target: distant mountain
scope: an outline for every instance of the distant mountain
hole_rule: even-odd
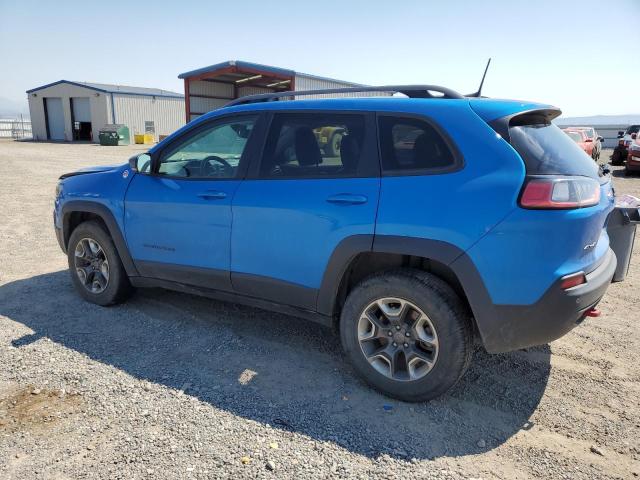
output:
[[[574,125],[572,126],[581,125],[589,126],[608,125],[619,125],[640,124],[640,114],[629,114],[625,115],[601,115],[578,117],[560,117],[553,121],[558,125]]]
[[[21,113],[24,119],[29,119],[29,110],[28,106],[27,101],[17,101],[1,97],[0,96],[0,118],[20,118]]]

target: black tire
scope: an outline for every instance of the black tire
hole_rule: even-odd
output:
[[[125,301],[132,293],[133,289],[111,237],[99,221],[90,220],[82,223],[75,228],[70,237],[67,250],[69,270],[72,281],[78,292],[86,301],[103,306],[113,305]],[[108,263],[108,278],[105,289],[98,293],[94,293],[88,289],[78,275],[76,267],[76,246],[85,239],[94,240],[101,248]]]
[[[340,330],[342,346],[358,374],[368,383],[386,395],[410,402],[430,400],[443,394],[455,385],[467,370],[472,358],[473,340],[470,315],[467,308],[450,286],[438,277],[423,271],[411,269],[401,269],[376,274],[364,280],[350,292],[341,313]],[[385,297],[399,298],[411,302],[426,314],[434,327],[438,341],[437,357],[435,363],[425,376],[415,380],[397,380],[386,375],[374,368],[365,355],[358,339],[358,324],[361,314],[372,302]]]

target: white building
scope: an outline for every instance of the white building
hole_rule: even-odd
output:
[[[185,124],[185,103],[183,94],[157,89],[61,80],[50,84],[34,88],[27,91],[34,140],[81,141],[98,141],[99,130],[107,124],[123,124],[129,127],[132,143],[134,133],[145,133],[146,129],[152,127],[156,136],[169,134]]]
[[[312,90],[362,86],[360,84],[302,73],[287,69],[271,66],[241,61],[228,61],[213,65],[180,74],[178,78],[184,79],[185,95],[186,118],[190,121],[205,113],[223,106],[230,101],[243,96],[272,92]],[[367,93],[359,96],[371,96],[373,93]]]

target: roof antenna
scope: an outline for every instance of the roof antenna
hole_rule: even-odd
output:
[[[465,95],[468,97],[481,97],[481,93],[485,79],[489,66],[491,62],[491,58],[489,58],[479,87],[477,92],[470,94]]]

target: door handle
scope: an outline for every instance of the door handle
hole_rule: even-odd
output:
[[[327,202],[342,205],[348,205],[363,204],[367,202],[368,198],[363,195],[352,194],[346,193],[337,194],[330,196],[326,199]]]
[[[223,199],[227,197],[227,195],[225,192],[212,190],[211,191],[207,191],[197,194],[197,196],[206,200],[214,200]]]

